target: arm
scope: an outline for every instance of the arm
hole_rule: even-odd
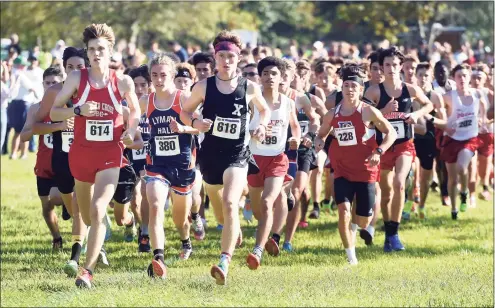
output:
[[[379,102],[379,90],[378,86],[372,86],[368,88],[364,94],[363,97],[367,99],[370,104],[371,105],[376,108]]]
[[[315,96],[317,97],[323,102],[325,101],[326,97],[325,93],[323,89],[317,86],[315,86]]]
[[[142,138],[141,132],[138,130],[136,130],[136,133],[132,144],[126,147],[131,149],[138,150],[142,149],[144,146],[144,142]]]
[[[324,147],[326,138],[330,132],[332,127],[331,126],[331,122],[333,118],[335,111],[334,109],[330,109],[325,115],[322,120],[322,123],[317,133],[317,135],[315,139],[315,149],[318,153]]]
[[[365,114],[369,116],[369,121],[373,122],[376,128],[385,135],[383,139],[382,144],[378,147],[383,150],[383,152],[387,151],[392,145],[395,141],[397,137],[397,133],[389,121],[384,118],[381,112],[372,106],[369,106],[365,109],[369,111]]]
[[[414,125],[414,133],[421,135],[425,135],[427,131],[426,121],[424,117],[418,119],[418,123]]]
[[[323,101],[319,97],[312,95],[310,95],[311,99],[311,103],[312,107],[313,107],[318,115],[322,118],[324,117],[324,116],[327,112],[327,110]]]
[[[80,79],[80,72],[76,70],[72,72],[67,78],[63,85],[61,90],[56,94],[53,104],[50,111],[50,118],[54,121],[62,121],[70,118],[75,116],[74,108],[66,108],[65,105],[67,102],[77,90],[79,85]]]
[[[38,106],[38,104],[33,104],[29,109],[27,115],[26,121],[22,130],[20,134],[20,138],[21,142],[26,142],[30,140],[33,135],[32,129],[31,129],[34,119],[34,114],[36,113]]]
[[[421,108],[413,113],[414,114],[416,115],[416,120],[421,117],[423,117],[427,114],[431,112],[433,109],[433,103],[429,100],[421,89],[417,86],[412,85],[408,85],[408,89],[413,97],[415,97],[417,102],[424,106],[421,107]],[[411,123],[409,124],[413,124],[415,123]]]
[[[442,96],[435,92],[432,92],[431,100],[433,104],[437,114],[437,118],[442,119],[447,119],[445,104]]]
[[[251,97],[249,101],[250,106],[252,103],[259,113],[259,125],[263,125],[266,128],[270,120],[271,112],[262,94],[261,89],[258,85],[250,81],[248,81],[247,93],[245,94]]]
[[[329,110],[335,108],[336,99],[336,95],[337,91],[335,91],[327,97],[325,102],[325,106],[327,110]]]
[[[308,133],[315,133],[318,131],[319,125],[319,121],[320,117],[318,115],[312,107],[311,103],[307,96],[303,94],[295,99],[299,100],[301,107],[302,105],[303,110],[310,120],[309,126]]]
[[[119,79],[118,87],[120,92],[128,103],[129,111],[128,127],[126,131],[133,139],[137,130],[139,123],[141,112],[139,101],[135,93],[135,86],[133,81],[130,76],[126,75],[122,75]]]
[[[189,96],[182,105],[182,109],[180,115],[180,119],[184,125],[192,127],[193,126],[192,121],[194,118],[194,112],[197,110],[198,106],[204,102],[206,91],[206,79],[205,79],[195,84]]]
[[[301,130],[297,117],[295,110],[295,107],[293,102],[291,99],[290,103],[289,122],[289,123],[291,130],[292,137],[289,139],[294,139],[294,141],[291,147],[292,150],[297,150],[298,146],[299,146],[299,142],[301,139]]]
[[[59,130],[63,130],[67,128],[67,123],[63,122],[55,123],[50,124],[44,123],[44,119],[48,116],[54,100],[58,92],[58,89],[61,89],[62,84],[58,84],[51,87],[46,91],[42,99],[38,105],[37,111],[34,115],[32,130],[33,134],[38,135],[42,135],[51,133]]]

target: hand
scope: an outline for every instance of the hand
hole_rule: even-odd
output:
[[[389,114],[387,113],[398,111],[398,102],[392,98],[392,100],[388,102],[384,109],[383,107],[384,114]]]
[[[213,123],[210,119],[198,119],[194,121],[194,127],[192,127],[196,129],[200,132],[204,133],[209,131]]]
[[[80,107],[80,114],[81,116],[90,117],[96,115],[96,114],[98,110],[98,103],[93,101],[88,101],[81,106]]]
[[[295,137],[292,137],[288,139],[289,145],[290,150],[297,150],[299,146],[298,141]]]
[[[369,166],[373,167],[378,165],[380,162],[381,155],[375,151],[373,151],[373,153],[364,161],[369,163]]]
[[[272,124],[268,124],[266,127],[265,134],[265,136],[272,136],[272,129],[273,131],[272,126],[273,128]]]
[[[314,143],[315,147],[315,149],[317,153],[323,149],[325,145],[325,141],[321,138],[322,137],[316,136]]]
[[[70,118],[68,119],[67,119],[62,122],[61,121],[62,126],[61,130],[72,130],[74,127],[74,118]]]
[[[455,134],[456,130],[456,123],[454,122],[448,122],[446,127],[445,130],[446,133],[451,136]]]
[[[260,142],[262,142],[265,140],[266,132],[265,126],[260,124],[254,131],[252,135],[253,135],[254,138]]]
[[[170,124],[170,128],[172,131],[172,132],[181,134],[185,132],[184,126],[183,126],[176,121],[175,118],[171,118]]]
[[[121,140],[123,140],[125,146],[129,147],[129,146],[133,144],[133,139],[135,139],[131,136],[131,132],[129,130],[125,130],[121,137]]]
[[[416,113],[414,112],[412,113],[410,113],[406,115],[406,119],[405,122],[409,124],[417,124],[418,122],[418,117]]]
[[[301,143],[302,145],[308,148],[311,148],[313,144],[312,140],[307,135],[302,138]]]

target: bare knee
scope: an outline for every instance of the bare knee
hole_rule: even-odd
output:
[[[404,193],[405,189],[405,181],[402,180],[395,177],[393,182],[393,186],[394,192],[401,193],[401,194]]]
[[[363,229],[367,228],[372,218],[372,216],[370,217],[365,217],[357,215],[356,216],[356,222],[358,226],[362,229]]]
[[[346,222],[350,221],[351,217],[351,213],[349,207],[344,205],[345,204],[342,204],[338,206],[338,208],[339,220],[342,221]]]

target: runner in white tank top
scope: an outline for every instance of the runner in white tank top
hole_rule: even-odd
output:
[[[268,239],[270,231],[275,220],[277,224],[285,221],[287,214],[287,196],[282,188],[285,180],[292,181],[291,177],[287,176],[289,161],[285,153],[288,128],[290,123],[292,136],[289,140],[291,149],[297,149],[301,138],[301,131],[295,111],[294,102],[284,95],[279,93],[279,86],[282,80],[282,76],[285,72],[286,66],[282,59],[274,57],[268,57],[261,60],[258,64],[258,71],[263,89],[262,93],[271,111],[271,115],[266,139],[262,142],[251,139],[249,146],[260,171],[256,174],[248,175],[249,192],[253,212],[258,222],[255,246],[252,253],[247,256],[247,264],[250,269],[255,270],[260,266],[262,253],[265,246],[268,252],[276,257],[279,253],[278,241],[273,238],[280,238],[280,234],[274,234]],[[255,109],[252,123],[259,123],[258,111]],[[278,217],[274,218],[274,206]]]

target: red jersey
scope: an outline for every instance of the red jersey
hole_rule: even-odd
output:
[[[121,142],[120,138],[124,130],[123,123],[122,106],[121,102],[122,98],[118,90],[117,82],[117,78],[114,70],[110,70],[110,76],[106,87],[98,89],[90,85],[88,69],[81,69],[81,76],[77,96],[75,100],[76,104],[73,106],[81,106],[88,101],[94,101],[98,103],[97,115],[89,117],[76,116],[74,124],[74,144],[80,146],[96,148],[107,147]]]
[[[362,116],[362,112],[363,102],[361,102],[355,112],[349,116],[345,116],[340,113],[342,105],[337,106],[331,125],[334,129],[335,140],[331,143],[329,150],[329,154],[334,170],[334,178],[343,177],[352,182],[376,182],[379,175],[379,166],[370,167],[366,160],[378,146],[375,137],[375,130],[367,127],[363,121]]]
[[[36,163],[34,168],[34,172],[36,176],[43,178],[53,178],[52,166],[53,138],[52,134],[46,134],[44,135],[39,135],[39,139],[38,144],[39,145],[37,154]],[[51,122],[49,115],[44,119],[44,123],[50,124]]]

